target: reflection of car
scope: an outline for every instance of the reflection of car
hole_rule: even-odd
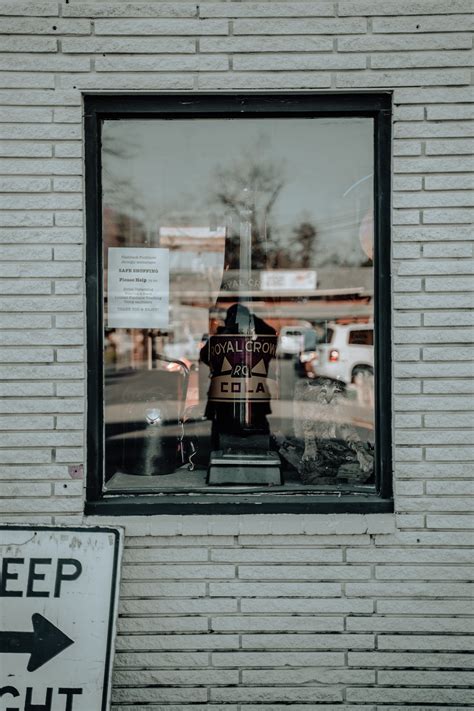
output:
[[[302,326],[286,326],[281,328],[278,344],[278,351],[281,356],[291,356],[296,355],[307,348],[305,341],[308,337],[308,334],[315,333],[312,329]]]
[[[321,343],[312,351],[307,351],[301,354],[300,359],[310,377],[322,377],[340,381],[346,384],[357,383],[364,380],[373,375],[374,360],[373,347],[373,322],[364,324],[350,324],[346,325],[331,323],[328,328],[325,343]]]

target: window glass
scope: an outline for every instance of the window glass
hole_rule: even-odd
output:
[[[373,346],[373,329],[368,330],[364,329],[352,329],[349,333],[348,343],[354,345]]]
[[[103,307],[105,491],[238,491],[370,488],[374,486],[373,301],[373,121],[369,118],[267,118],[197,119],[104,120],[102,130],[102,161]]]

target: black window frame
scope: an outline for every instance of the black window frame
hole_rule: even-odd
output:
[[[85,184],[86,218],[87,380],[87,478],[85,512],[90,515],[213,514],[287,513],[383,513],[393,511],[392,485],[391,300],[390,245],[392,92],[348,93],[320,93],[316,92],[247,94],[222,92],[217,94],[84,94]],[[124,119],[247,118],[368,117],[374,120],[374,318],[376,325],[374,343],[375,397],[375,493],[339,491],[336,487],[326,492],[245,494],[188,493],[124,494],[103,493],[104,418],[103,413],[104,390],[102,346],[103,333],[101,131],[102,121]]]

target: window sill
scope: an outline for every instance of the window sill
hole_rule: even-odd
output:
[[[216,494],[202,494],[119,496],[109,496],[96,501],[85,502],[85,515],[127,516],[148,515],[228,515],[251,514],[319,514],[342,513],[369,514],[374,513],[390,513],[394,511],[393,499],[383,499],[372,493],[338,494],[334,493],[308,494],[232,494],[226,493]]]

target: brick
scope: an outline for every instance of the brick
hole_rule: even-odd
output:
[[[148,633],[161,634],[169,632],[175,634],[183,632],[208,632],[208,627],[207,618],[203,617],[151,617],[119,617],[117,624],[119,634],[143,632]]]
[[[437,463],[430,462],[413,465],[399,465],[397,472],[398,477],[434,478],[461,477],[469,478],[470,472],[470,464],[461,462],[449,464],[441,462]]]
[[[414,376],[419,377],[439,377],[439,365],[432,363],[401,363],[395,365],[395,377],[410,377]],[[469,363],[461,363],[452,363],[449,368],[449,375],[452,377],[472,377],[472,365]]]
[[[391,51],[396,52],[400,51],[427,50],[471,49],[471,39],[469,33],[443,34],[438,32],[434,34],[425,33],[421,34],[405,34],[384,36],[376,35],[365,35],[358,37],[339,37],[337,47],[339,52],[372,52],[379,51],[386,52]],[[401,99],[406,98],[402,95]]]
[[[398,329],[394,335],[394,343],[445,343],[449,344],[460,343],[471,343],[473,334],[472,329],[449,329],[447,332],[439,329],[415,329],[411,328],[406,330]]]
[[[82,189],[82,178],[79,177],[75,178],[67,177],[69,178],[55,178],[53,181],[53,190],[60,192],[80,192]]]
[[[54,290],[56,294],[81,294],[83,291],[83,282],[76,280],[62,280],[55,282]]]
[[[392,70],[394,71],[351,72],[346,74],[338,74],[336,77],[336,88],[386,87],[403,86],[465,85],[469,84],[469,71],[460,69],[454,70],[445,69],[425,70],[422,69],[415,71]]]
[[[116,646],[116,650],[136,651],[147,650],[190,650],[195,651],[199,650],[230,649],[238,649],[239,645],[239,635],[212,635],[208,634],[196,635],[183,635],[179,634],[165,635],[141,635],[133,634],[133,636],[121,636],[117,637]]]
[[[471,190],[474,186],[474,176],[470,175],[445,175],[441,176],[427,176],[424,181],[426,190]]]
[[[20,480],[33,480],[38,479],[42,480],[61,479],[67,477],[67,468],[62,466],[54,465],[38,465],[34,467],[18,465],[7,465],[9,466],[4,466],[0,472],[0,479],[5,480],[19,481]]]
[[[48,108],[32,108],[28,107],[16,108],[9,107],[8,109],[0,109],[0,121],[3,123],[15,122],[40,123],[47,123],[52,121],[52,110]]]
[[[85,390],[83,382],[65,383],[58,382],[55,387],[57,396],[71,397],[74,396],[82,396]]]
[[[397,566],[384,565],[376,567],[375,575],[376,579],[383,580],[426,580],[424,581],[437,580],[451,581],[460,580],[465,581],[472,580],[472,567],[460,567],[451,565],[447,566],[427,566],[425,565],[417,567],[411,566]]]
[[[55,105],[66,106],[71,105],[80,106],[81,99],[77,92],[64,92],[57,89],[54,91],[44,91],[38,90],[34,92],[23,90],[0,90],[0,99],[3,105],[15,105],[36,106],[34,105],[46,106]],[[2,38],[2,42],[6,40],[16,44],[18,47],[22,47],[24,42],[32,42],[34,47],[35,38],[28,37],[20,37]],[[57,40],[41,40],[54,43],[54,49],[51,50],[56,52]]]
[[[314,548],[304,549],[292,547],[291,549],[279,548],[270,549],[266,548],[218,548],[211,550],[211,560],[216,561],[222,561],[240,563],[250,562],[261,563],[303,563],[342,562],[342,551],[335,549]]]
[[[79,142],[62,142],[64,143],[59,143],[54,146],[54,157],[71,158],[77,158],[82,156],[82,144]],[[55,224],[62,224],[57,221],[57,214],[55,217]],[[70,225],[69,221],[66,225]],[[82,223],[73,223],[76,224],[83,224]]]
[[[54,89],[54,74],[36,74],[16,72],[3,72],[0,76],[0,88],[18,88],[41,89]],[[5,138],[9,138],[6,134]]]
[[[474,141],[466,139],[467,140],[452,139],[454,140],[430,140],[426,142],[426,155],[450,155],[454,154],[472,156],[474,149]]]
[[[196,6],[192,3],[160,2],[161,3],[139,2],[125,2],[121,3],[113,2],[102,2],[98,4],[94,2],[76,2],[63,8],[63,17],[105,17],[109,18],[122,17],[192,17],[196,16]]]
[[[112,38],[103,36],[99,37],[68,38],[62,39],[62,50],[64,54],[79,53],[87,54],[91,53],[112,54],[136,54],[189,53],[193,54],[196,49],[195,40],[191,38],[175,37],[158,37],[151,39],[145,37],[135,38],[122,37]]]
[[[239,684],[239,688],[221,688],[211,689],[210,695],[211,701],[251,701],[267,703],[271,703],[273,708],[273,702],[287,702],[300,701],[313,702],[342,701],[342,690],[328,687],[272,687],[244,687]]]
[[[25,36],[12,36],[8,37],[3,35],[2,40],[2,52],[23,52],[34,53],[55,52],[57,49],[57,40],[53,38],[48,38]]]
[[[242,673],[242,679],[243,685],[270,684],[292,686],[290,685],[329,684],[370,684],[375,682],[375,671],[365,670],[333,669],[293,669],[287,670],[283,669],[273,670],[264,669],[259,671],[251,670],[244,670]]]
[[[466,32],[473,28],[473,23],[472,16],[468,14],[466,15],[460,14],[443,17],[442,20],[434,15],[430,17],[426,16],[401,17],[389,18],[374,18],[372,28],[374,33],[414,33],[437,32],[440,28],[440,22],[442,22],[441,28],[443,32]]]
[[[54,387],[52,383],[42,382],[14,383],[0,382],[0,395],[3,397],[9,397],[13,396],[20,397],[52,396],[54,393]]]
[[[45,398],[31,399],[33,398],[23,399],[17,399],[9,398],[0,402],[0,412],[5,413],[22,413],[26,415],[28,413],[37,413],[78,412],[82,412],[84,408],[82,399],[78,398],[60,399],[56,399],[50,400]],[[41,392],[38,394],[53,394],[52,390],[45,393]]]
[[[466,618],[440,617],[415,617],[411,616],[407,617],[400,616],[384,617],[372,617],[352,617],[347,619],[347,630],[356,632],[363,631],[386,632],[405,632],[409,633],[418,632],[431,632],[462,633],[466,631],[466,627],[469,622]]]
[[[283,35],[288,34],[295,35],[302,34],[306,35],[331,34],[356,34],[366,31],[366,21],[360,18],[344,20],[334,19],[320,19],[316,20],[310,19],[268,19],[261,21],[254,19],[238,19],[234,21],[233,29],[235,35]]]
[[[436,516],[427,516],[427,524],[430,528],[437,529],[455,529],[468,530],[474,528],[474,518],[471,514],[467,515],[441,515],[437,514]],[[473,452],[471,452],[468,457],[464,457],[468,461],[472,461],[473,456]],[[452,451],[448,454],[450,454],[452,459]]]
[[[451,156],[447,155],[442,158],[437,158],[430,156],[423,158],[396,158],[394,161],[394,173],[425,173],[464,172],[472,170],[472,158],[469,156]],[[447,151],[451,153],[454,151]]]
[[[17,294],[21,295],[30,294],[51,294],[51,282],[45,280],[11,279],[7,280],[5,279],[0,284],[0,294]]]
[[[395,295],[394,302],[396,308],[407,309],[430,309],[447,309],[472,308],[472,295],[454,294],[438,296],[431,294],[418,294],[408,296],[400,295]]]
[[[184,702],[188,701],[197,702],[203,702],[207,700],[207,689],[192,688],[162,688],[160,691],[160,700],[165,703],[170,702]],[[117,700],[120,704],[120,709],[129,708],[122,705],[124,702],[141,703],[146,703],[156,699],[156,692],[151,693],[151,689],[128,689],[118,688],[113,690],[112,695],[112,703]],[[154,709],[151,705],[149,709]],[[176,673],[174,676],[176,680]]]
[[[405,224],[417,225],[421,222],[421,214],[419,210],[397,210],[394,211],[392,220],[394,225],[407,225]]]
[[[329,599],[318,599],[314,598],[300,599],[295,598],[241,599],[241,608],[242,612],[255,613],[278,613],[291,614],[302,613],[311,614],[355,612],[366,613],[371,613],[373,610],[373,602],[369,599],[364,599],[360,600],[354,599],[349,600],[341,598],[335,598]]]
[[[125,57],[121,56],[109,58],[98,57],[95,61],[96,72],[123,72],[127,71],[132,72],[183,71],[226,71],[230,67],[227,55],[218,55],[170,56],[162,55],[158,60],[154,57]]]
[[[74,263],[58,265],[53,263],[27,264],[15,262],[6,262],[4,266],[0,265],[0,276],[5,277],[17,277],[21,278],[20,284],[24,284],[28,283],[27,277],[35,276],[42,277],[50,277],[57,276],[61,277],[74,276],[80,276],[82,272],[82,265]],[[48,291],[42,292],[50,294],[51,290],[49,285]]]
[[[470,410],[472,405],[472,398],[466,397],[436,397],[424,395],[420,397],[396,397],[394,404],[395,410],[409,411],[426,410],[432,411],[437,410],[446,411],[453,410],[457,411]]]
[[[2,465],[9,464],[48,464],[51,460],[51,451],[47,449],[41,450],[9,449],[2,449],[0,451],[0,462]]]
[[[463,685],[468,686],[472,684],[474,675],[472,672],[464,672],[456,671],[442,672],[438,671],[434,672],[426,671],[386,671],[382,670],[378,672],[378,684],[396,685],[400,684],[407,685],[432,686],[439,686],[448,687],[454,684],[461,686]]]
[[[441,0],[417,0],[412,2],[408,0],[397,0],[396,6],[392,0],[346,0],[339,3],[339,16],[352,15],[366,15],[371,16],[398,15],[402,16],[409,15],[437,15],[450,14],[466,12],[470,12],[470,5],[468,0],[456,0],[448,4]]]
[[[23,363],[52,362],[54,359],[54,353],[53,349],[48,349],[30,348],[20,351],[16,348],[0,348],[0,362],[7,363]]]
[[[86,20],[77,20],[71,21],[59,19],[22,19],[18,18],[12,19],[8,18],[2,21],[2,33],[9,34],[23,35],[27,34],[40,35],[56,35],[58,36],[71,34],[76,35],[85,35],[90,34],[91,30],[90,22]]]
[[[344,622],[342,617],[329,617],[325,615],[324,617],[308,616],[283,616],[279,615],[266,617],[244,616],[213,617],[211,623],[211,628],[213,631],[224,632],[231,631],[240,632],[276,632],[280,631],[289,632],[318,632],[322,631],[327,632],[343,632]]]
[[[191,90],[193,86],[193,77],[180,74],[162,74],[157,71],[156,73],[150,72],[144,75],[138,74],[102,73],[94,75],[90,74],[76,75],[72,74],[60,76],[59,81],[61,87],[67,89],[71,88],[85,90],[128,89],[133,83],[134,89],[176,89]],[[83,149],[80,144],[70,153],[59,152],[58,147],[56,151],[56,156],[73,157]]]
[[[353,579],[361,579],[370,578],[370,569],[365,566],[357,566],[353,567],[343,566],[298,566],[294,565],[288,566],[245,566],[239,565],[239,569],[238,577],[243,580],[262,580],[275,579],[283,581],[288,580],[330,580]]]
[[[349,597],[367,596],[386,597],[438,597],[442,596],[449,597],[469,597],[473,591],[469,584],[461,583],[444,583],[429,587],[422,583],[410,582],[398,582],[396,587],[391,583],[383,583],[379,582],[369,583],[355,583],[351,582],[346,584],[346,595]]]
[[[84,450],[81,448],[56,448],[55,459],[56,462],[61,462],[77,464],[78,463],[82,463],[84,460]]]
[[[420,614],[434,616],[435,618],[441,615],[465,615],[469,613],[470,602],[465,600],[409,600],[394,599],[390,600],[381,600],[377,602],[377,612],[381,614]],[[432,649],[429,639],[422,637],[420,641],[419,637],[411,638],[397,641],[400,643],[404,641],[411,648],[414,643],[415,649],[428,650]],[[448,644],[450,648],[458,649],[464,646],[465,638],[448,638],[441,640],[444,645]],[[388,640],[388,645],[393,645],[393,637]],[[436,646],[439,640],[434,638],[433,643]],[[442,534],[451,536],[454,534]],[[457,666],[455,663],[451,666]]]
[[[472,291],[474,287],[472,277],[451,276],[449,277],[430,277],[425,279],[425,290],[428,292],[453,291],[459,291],[463,292],[468,291]]]
[[[417,244],[394,244],[392,248],[392,254],[394,259],[418,259],[421,255],[421,246]]]
[[[415,262],[400,264],[398,274],[405,276],[422,275],[452,275],[452,279],[457,274],[463,274],[472,273],[474,265],[472,261],[464,261],[443,259],[442,261],[436,261],[419,259]],[[423,245],[423,252],[428,246],[428,251],[434,247],[434,253],[445,245]],[[448,243],[448,249],[452,245]]]
[[[30,174],[38,175],[43,174],[49,175],[78,174],[82,173],[82,165],[80,161],[74,160],[63,160],[53,159],[49,160],[30,158],[11,158],[9,159],[0,159],[0,171],[1,175]]]
[[[82,510],[83,504],[82,499],[70,497],[71,498],[55,498],[46,497],[39,499],[31,499],[27,498],[23,499],[4,500],[2,504],[5,513],[11,511],[18,513],[37,513],[41,510],[41,513],[64,512],[78,512]]]
[[[466,689],[444,689],[436,688],[432,689],[424,688],[392,688],[388,687],[370,688],[355,687],[347,689],[347,699],[352,702],[361,701],[365,702],[378,701],[386,703],[388,701],[406,702],[437,703],[443,702],[448,703],[468,703],[470,700],[470,692]]]
[[[464,209],[466,210],[454,208],[452,209],[447,208],[443,210],[429,209],[423,210],[423,221],[425,224],[448,223],[471,224],[474,214],[474,210]]]
[[[444,206],[449,207],[461,207],[472,206],[473,202],[473,198],[469,191],[454,191],[442,192],[440,191],[435,193],[423,192],[422,193],[410,192],[405,193],[401,192],[395,193],[393,200],[394,207],[440,207]]]
[[[330,54],[296,56],[295,54],[288,54],[280,53],[276,56],[270,56],[252,54],[235,56],[233,62],[233,67],[235,71],[253,71],[284,70],[288,71],[295,70],[327,70],[350,69],[360,69],[366,67],[366,60],[363,56],[355,58],[350,56],[328,55]]]
[[[374,636],[369,634],[338,634],[334,635],[328,634],[321,635],[309,634],[266,634],[248,634],[242,635],[242,646],[244,650],[247,649],[265,650],[270,649],[288,649],[292,650],[301,649],[310,649],[314,650],[319,649],[327,650],[332,649],[374,649]],[[305,664],[295,666],[306,666]]]
[[[15,380],[42,378],[50,379],[63,378],[61,379],[82,378],[84,375],[82,366],[72,365],[60,365],[50,364],[48,365],[30,365],[32,366],[13,365],[3,368],[3,378]]]
[[[471,481],[467,482],[463,481],[430,481],[426,483],[426,493],[429,495],[470,495],[474,495],[474,483]]]
[[[24,142],[19,143],[15,141],[12,142],[4,141],[0,144],[0,155],[3,157],[52,157],[52,147],[48,144],[43,144]]]
[[[431,259],[449,259],[454,257],[455,259],[471,258],[474,251],[472,245],[459,243],[461,244],[423,244],[423,257],[427,257]]]
[[[165,579],[169,578],[174,579],[198,579],[202,578],[207,579],[233,579],[235,576],[235,567],[230,565],[192,565],[128,565],[123,567],[122,572],[122,579],[126,580],[131,579],[139,580],[142,579]]]
[[[460,461],[471,461],[474,457],[474,447],[460,447],[454,448],[445,447],[431,448],[427,448],[426,453],[426,461],[447,461],[450,459],[456,459]]]
[[[161,20],[147,19],[143,20],[139,19],[131,20],[98,19],[95,23],[95,29],[96,35],[125,35],[129,36],[156,35],[164,36],[169,35],[185,36],[190,35],[228,35],[228,23],[224,20],[203,20],[187,19],[179,20],[167,19]],[[74,25],[79,21],[75,20]]]
[[[246,582],[224,583],[213,583],[209,584],[209,592],[210,596],[224,597],[228,596],[247,597],[261,596],[262,597],[271,597],[275,595],[275,585],[272,583],[254,583]],[[295,597],[305,597],[309,595],[316,597],[325,597],[329,595],[339,596],[341,593],[340,583],[289,583],[285,582],[278,585],[278,592],[282,597],[286,596]]]
[[[311,36],[282,36],[256,37],[233,36],[229,37],[204,37],[200,39],[200,52],[230,52],[234,53],[249,52],[257,53],[264,52],[331,52],[333,49],[333,40],[331,37]]]
[[[427,120],[465,120],[474,118],[474,106],[471,104],[461,104],[457,105],[453,104],[445,104],[447,105],[429,106],[427,108]]]
[[[349,656],[349,666],[380,666],[403,667],[453,667],[461,668],[469,665],[469,654],[440,654],[437,661],[437,651],[445,650],[462,651],[466,652],[472,648],[472,642],[469,637],[463,636],[450,637],[441,635],[429,636],[418,635],[399,637],[395,635],[380,635],[379,640],[381,644],[381,649],[410,650],[421,653],[409,654],[405,651],[406,663],[403,663],[403,654],[398,653],[376,652],[352,652]]]
[[[86,72],[90,71],[90,61],[88,58],[66,57],[60,55],[32,56],[28,54],[16,54],[12,57],[6,56],[0,56],[0,71],[47,72],[66,72],[70,71],[79,72]]]
[[[228,6],[218,3],[204,2],[199,7],[199,15],[204,18],[217,17],[227,17],[231,18],[248,17],[297,17],[334,16],[334,10],[330,3],[316,1],[310,2],[282,2],[271,4],[263,2],[253,2]]]
[[[53,296],[39,299],[32,299],[25,297],[10,299],[7,297],[0,299],[0,309],[7,311],[17,311],[21,312],[30,311],[80,311],[82,308],[82,299],[73,296],[68,298],[62,298],[58,299]]]
[[[424,314],[424,325],[429,326],[443,326],[447,325],[460,326],[470,326],[474,325],[474,315],[469,312],[458,312],[454,311],[449,314],[441,312],[432,311]]]
[[[396,138],[457,138],[472,137],[474,133],[474,125],[471,121],[457,122],[449,121],[451,122],[441,122],[437,123],[429,122],[419,122],[415,123],[399,122],[395,127],[394,134]]]
[[[265,73],[249,73],[201,74],[198,78],[198,83],[200,88],[205,89],[232,88],[253,89],[278,88],[328,88],[331,84],[331,79],[330,74],[313,72],[309,73],[301,72],[281,72],[276,75],[271,72]]]
[[[394,191],[407,190],[421,190],[422,186],[422,178],[418,176],[394,176],[393,181],[393,187]],[[397,142],[397,146],[398,146],[400,142]]]
[[[323,663],[332,666],[344,666],[344,655],[339,652],[307,652],[302,653],[294,652],[264,652],[266,653],[256,652],[239,651],[237,652],[217,652],[212,654],[212,662],[215,667],[229,667],[238,666],[263,668],[277,666],[301,667],[319,665]]]
[[[408,53],[379,53],[374,55],[371,59],[371,67],[374,69],[380,69],[387,68],[391,69],[406,68],[431,67],[454,67],[458,66],[467,67],[471,66],[472,60],[472,55],[469,51],[449,52],[440,53],[440,52],[413,51]]]
[[[417,156],[421,155],[422,148],[420,141],[405,141],[397,140],[394,144],[394,156]]]

